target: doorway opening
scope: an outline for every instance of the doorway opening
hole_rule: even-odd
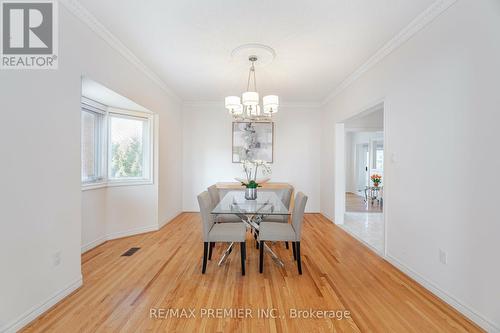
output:
[[[335,219],[337,223],[352,235],[380,254],[385,255],[385,230],[384,205],[384,156],[385,148],[384,112],[383,102],[337,124],[336,129],[336,172],[335,191],[336,197],[335,208]]]

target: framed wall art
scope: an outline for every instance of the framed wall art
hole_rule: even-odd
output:
[[[232,163],[240,163],[245,160],[262,160],[272,164],[273,160],[274,122],[233,122],[232,131]]]

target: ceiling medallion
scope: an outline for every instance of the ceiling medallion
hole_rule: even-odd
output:
[[[266,45],[255,43],[250,43],[236,47],[231,53],[231,59],[233,63],[237,63],[241,65],[246,65],[250,57],[254,56],[258,58],[258,62],[254,63],[257,68],[266,66],[273,62],[276,57],[276,53],[273,48]]]

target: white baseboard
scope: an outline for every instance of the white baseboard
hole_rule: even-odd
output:
[[[366,246],[376,254],[384,259],[421,285],[426,289],[451,306],[462,314],[485,330],[490,333],[500,333],[500,327],[476,311],[471,309],[456,298],[450,295],[422,276],[406,266],[394,257],[388,254],[385,256],[369,244],[353,233],[342,225],[337,225],[343,230]],[[331,219],[323,213],[322,214],[326,217],[331,220]]]
[[[106,241],[136,235],[140,234],[159,230],[159,226],[155,225],[143,227],[129,229],[124,231],[117,232],[111,233],[97,239],[86,244],[81,247],[81,253],[86,252],[98,246]]]
[[[416,281],[432,293],[448,304],[485,330],[491,333],[500,333],[500,329],[498,325],[481,315],[476,311],[463,304],[463,302],[445,292],[422,276],[406,266],[393,256],[389,255],[385,256],[385,258],[388,262]]]
[[[81,253],[87,252],[88,251],[100,245],[106,241],[107,241],[107,237],[105,236],[103,236],[82,246],[81,249]]]
[[[50,297],[45,301],[35,306],[20,316],[15,320],[11,322],[0,328],[0,332],[7,333],[14,333],[20,330],[38,317],[53,306],[66,297],[81,286],[83,281],[81,276],[65,288],[57,292]]]
[[[184,212],[180,212],[180,213],[158,225],[150,225],[150,226],[134,228],[123,231],[111,233],[107,234],[96,239],[86,244],[81,246],[81,253],[86,252],[96,247],[109,240],[121,238],[135,235],[148,232],[156,231],[160,229]]]
[[[384,254],[377,249],[373,246],[354,233],[343,224],[338,224],[340,225],[336,225],[339,227],[351,236],[367,247],[376,254],[381,257],[384,258]]]
[[[180,211],[171,218],[164,219],[162,223],[161,221],[159,224],[159,229],[163,228],[166,225],[177,218],[182,214],[184,213],[184,211]]]
[[[128,230],[116,232],[108,234],[107,235],[107,240],[111,240],[115,239],[120,238],[136,235],[149,232],[156,231],[159,229],[158,225],[150,225],[150,226],[128,229]]]
[[[318,213],[322,215],[331,222],[334,223],[334,221],[333,217],[330,216],[324,212],[319,211],[321,212]]]

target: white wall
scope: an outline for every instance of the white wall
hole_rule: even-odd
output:
[[[179,196],[181,192],[181,155],[178,147],[181,143],[180,107],[178,102],[153,82],[69,12],[61,4],[59,19],[59,69],[51,71],[0,71],[0,110],[3,118],[0,124],[0,171],[2,175],[0,197],[0,260],[2,267],[0,278],[0,332],[8,328],[15,329],[20,327],[81,283],[80,257],[82,237],[82,196],[80,180],[80,75],[84,74],[153,111],[159,114],[161,121],[159,188],[171,188],[171,193],[159,190],[159,206],[156,219],[165,220],[181,212]],[[101,232],[100,227],[84,226],[83,231],[97,235]],[[58,266],[53,265],[53,255],[60,251],[61,261]],[[101,219],[102,215],[91,216],[84,213],[84,218]],[[130,201],[141,195],[132,190]]]
[[[491,175],[500,171],[500,154],[490,154],[498,149],[498,132],[500,99],[498,77],[500,70],[500,2],[496,0],[459,1],[438,18],[334,98],[325,108],[322,120],[323,127],[321,161],[321,210],[328,216],[334,216],[334,156],[335,124],[373,105],[383,99],[386,130],[385,206],[387,223],[387,248],[388,258],[486,328],[498,331],[500,324],[500,266],[498,262],[500,228],[497,198],[490,195]],[[441,264],[438,259],[439,248],[447,251],[448,265]]]
[[[82,235],[81,248],[82,252],[87,251],[107,240],[128,236],[135,234],[157,230],[163,224],[158,221],[158,186],[155,184],[107,187],[87,190],[82,191]],[[174,217],[181,210],[175,210],[170,212]]]
[[[81,225],[82,227],[81,242],[82,253],[106,241],[107,237],[106,223],[107,203],[106,199],[107,195],[106,187],[92,190],[82,191],[82,197],[81,201],[82,205],[82,220]]]
[[[242,177],[241,164],[232,164],[232,117],[224,108],[223,103],[211,103],[189,104],[183,106],[183,210],[188,211],[199,211],[196,196],[210,185],[220,181],[234,181],[234,177]],[[289,182],[298,190],[303,191],[309,198],[306,210],[312,212],[319,212],[319,161],[320,139],[320,108],[310,106],[299,106],[289,107],[283,106],[275,116],[274,161],[272,165],[272,182]]]
[[[376,111],[369,110],[367,114],[363,113],[358,116],[351,118],[346,121],[345,126],[346,131],[373,131],[383,131],[383,123],[384,119],[383,112],[383,106],[378,106]]]
[[[180,106],[171,102],[165,109],[175,111],[161,114],[158,123],[159,129],[158,146],[159,152],[158,171],[158,220],[160,227],[171,220],[182,211],[182,204],[183,182],[182,178],[183,172],[182,162],[183,157],[182,148],[182,120]]]

